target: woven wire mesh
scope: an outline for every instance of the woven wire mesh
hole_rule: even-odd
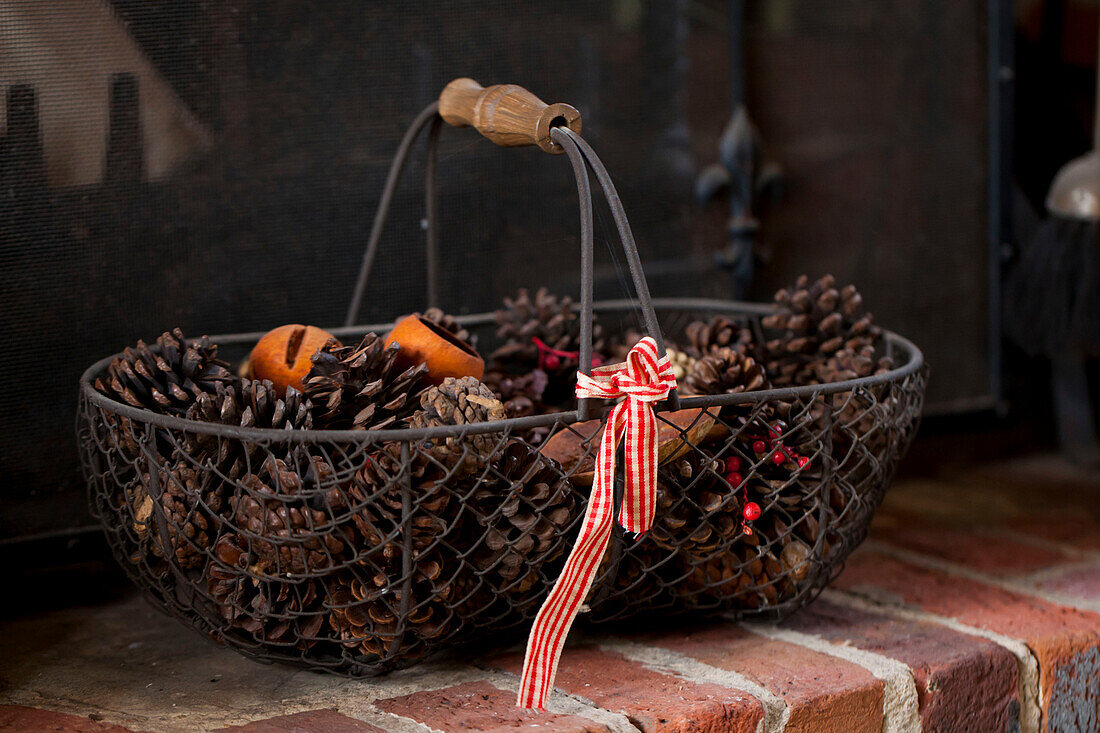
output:
[[[525,629],[552,585],[577,534],[585,508],[602,420],[576,424],[576,412],[455,428],[361,432],[249,430],[166,417],[113,402],[90,387],[106,359],[84,374],[78,420],[82,462],[93,513],[102,523],[118,560],[133,580],[170,614],[245,655],[353,675],[378,674],[483,636]],[[903,339],[888,333],[883,341],[901,367],[881,376],[812,388],[684,398],[679,413],[657,408],[663,434],[656,525],[640,539],[628,538],[617,527],[586,605],[592,623],[640,615],[721,612],[778,618],[813,600],[861,540],[918,423],[925,383],[920,353]],[[698,311],[676,301],[656,301],[663,331],[674,340]],[[569,458],[550,458],[554,438],[571,438]],[[747,321],[760,315],[730,302],[718,310]],[[747,527],[740,519],[747,501],[758,503],[762,515]],[[741,481],[729,482],[729,459],[735,459]],[[805,460],[773,461],[776,453]]]

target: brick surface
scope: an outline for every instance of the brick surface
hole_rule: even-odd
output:
[[[735,733],[754,731],[764,715],[763,705],[747,692],[711,684],[696,684],[675,675],[656,672],[612,652],[602,651],[594,647],[568,647],[562,654],[555,687],[585,698],[602,708],[626,715],[635,726],[646,733],[730,732]],[[519,675],[522,667],[522,654],[508,654],[490,659],[488,663]]]
[[[561,731],[565,733],[608,733],[606,726],[579,716],[523,710],[517,707],[515,693],[498,689],[487,682],[470,682],[443,689],[418,692],[405,696],[375,701],[375,706],[381,710],[409,718],[444,731],[480,731],[497,733],[516,729]]]
[[[0,705],[0,731],[18,731],[22,733],[28,733],[32,731],[51,731],[59,733],[127,733],[131,729],[120,726],[98,722],[89,718],[17,705]]]
[[[1083,567],[1068,568],[1062,572],[1044,576],[1034,581],[1037,587],[1046,590],[1062,593],[1068,596],[1089,600],[1095,600],[1100,599],[1100,561],[1089,566]]]
[[[1003,536],[954,528],[910,514],[898,513],[885,513],[876,517],[872,527],[871,536],[892,545],[966,566],[970,569],[1002,576],[1018,575],[1074,561],[1076,557],[1057,550],[1017,541],[1010,536]]]
[[[1018,518],[1008,522],[1006,526],[1024,536],[1031,536],[1051,542],[1061,543],[1080,550],[1100,552],[1100,526],[1095,519],[1087,516],[1063,516],[1045,516]]]
[[[1019,707],[1016,660],[1008,651],[991,642],[956,632],[935,624],[910,621],[838,605],[819,599],[812,606],[797,613],[781,626],[813,634],[834,642],[844,643],[903,662],[913,673],[919,701],[922,727],[924,731],[1008,731],[1017,727]]]
[[[218,729],[219,733],[386,733],[383,729],[343,715],[328,708],[269,718],[265,720],[255,721],[242,725]]]
[[[1042,707],[1048,715],[1051,730],[1076,730],[1070,722],[1100,716],[1096,694],[1096,679],[1085,674],[1100,642],[1100,615],[1065,607],[984,584],[913,566],[872,552],[859,551],[850,558],[845,571],[834,584],[882,598],[884,593],[910,605],[1025,642],[1038,661],[1043,694]],[[1056,719],[1051,701],[1058,698],[1062,717]]]
[[[784,642],[767,639],[729,625],[709,625],[695,629],[674,631],[646,636],[637,640],[680,653],[712,666],[737,672],[753,680],[784,700],[791,710],[786,732],[825,731],[877,732],[881,730],[883,721],[883,684],[863,668],[837,658]]]

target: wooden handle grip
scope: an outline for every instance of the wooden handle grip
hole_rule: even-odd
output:
[[[566,126],[579,134],[581,127],[580,113],[570,105],[558,103],[548,105],[526,89],[517,85],[496,85],[485,88],[470,78],[459,78],[449,82],[439,97],[439,113],[448,124],[457,127],[472,126],[484,136],[496,144],[509,147],[535,145],[550,153],[563,153],[562,147],[549,137],[552,127]]]

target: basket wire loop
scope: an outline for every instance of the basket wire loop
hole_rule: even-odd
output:
[[[398,628],[390,647],[390,653],[395,655],[401,647],[406,631],[406,621],[408,617],[413,579],[413,560],[415,556],[411,527],[413,516],[412,483],[408,467],[410,463],[410,451],[408,443],[402,442],[400,449],[402,467],[400,475],[401,489],[402,520],[401,524],[404,549],[402,557],[402,572],[404,577],[401,598],[399,604]]]
[[[427,307],[439,307],[439,241],[437,225],[438,217],[438,186],[436,181],[438,162],[438,139],[442,128],[443,118],[437,114],[432,119],[427,145],[425,169],[425,218],[427,291],[426,296]]]
[[[573,139],[567,135],[560,134],[558,129],[553,129],[551,135],[563,148],[570,161],[575,175],[579,201],[581,232],[581,291],[579,371],[591,375],[593,312],[593,273],[594,247],[592,199],[587,168],[579,148]],[[590,398],[578,399],[578,420],[583,422],[589,420],[592,404]]]
[[[581,235],[581,321],[579,368],[586,374],[591,374],[592,340],[593,259],[594,243],[591,190],[587,172],[589,168],[595,173],[613,217],[632,277],[636,296],[648,333],[657,343],[659,355],[664,355],[666,348],[634,238],[623,206],[608,172],[593,148],[577,133],[565,126],[551,128],[551,138],[565,150],[574,170],[580,207]],[[434,306],[438,301],[437,169],[438,143],[442,120],[438,113],[438,102],[433,102],[420,113],[406,132],[391,165],[375,217],[344,326],[353,326],[357,318],[396,188],[407,165],[412,146],[424,128],[430,123],[425,180],[425,220],[427,259],[428,303]],[[679,409],[678,393],[673,388],[665,401],[671,410]],[[582,420],[588,419],[591,407],[587,400],[577,408]]]
[[[360,271],[344,323],[345,327],[355,325],[361,307],[366,285],[377,251],[378,246],[396,189],[406,165],[412,147],[420,133],[426,125],[438,116],[438,101],[429,105],[415,118],[402,139],[390,167],[371,229],[366,250],[361,264]]]

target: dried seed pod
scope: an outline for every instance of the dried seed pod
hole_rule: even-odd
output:
[[[476,348],[476,337],[471,335],[469,331],[459,324],[455,318],[438,307],[427,308],[423,313],[416,313],[412,314],[420,317],[432,323],[455,336],[459,340],[468,344],[472,347]],[[396,320],[399,322],[403,317]]]
[[[304,388],[304,380],[312,367],[311,357],[329,341],[336,341],[332,334],[317,327],[298,324],[289,324],[274,329],[265,334],[254,347],[248,359],[248,371],[252,379],[270,381],[279,395],[283,395],[289,387],[301,392]]]

